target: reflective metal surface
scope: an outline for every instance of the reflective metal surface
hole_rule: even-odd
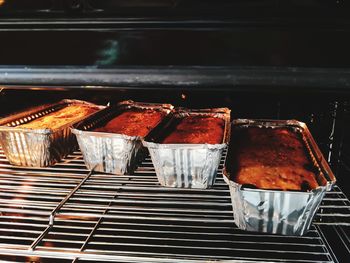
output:
[[[17,127],[18,125],[26,123],[67,106],[71,104],[86,104],[98,109],[103,109],[104,107],[82,101],[74,100],[62,100],[60,102],[48,105],[39,106],[31,109],[0,120],[0,142],[8,159],[12,164],[22,166],[40,167],[49,166],[59,161],[77,147],[76,141],[70,130],[69,126],[82,119],[69,123],[55,130],[49,129],[32,129]]]
[[[217,171],[223,151],[226,149],[230,136],[230,110],[227,108],[220,108],[216,109],[194,110],[185,110],[177,109],[172,120],[170,120],[160,133],[154,137],[147,138],[143,141],[143,145],[147,147],[150,153],[156,172],[159,181],[161,185],[169,187],[190,188],[194,188],[205,189],[211,187],[215,181]],[[225,122],[222,144],[164,144],[158,140],[166,132],[171,129],[172,121],[187,116],[212,116],[222,118]]]
[[[233,166],[229,157],[226,161],[225,180],[229,185],[232,201],[234,219],[237,226],[241,229],[251,231],[288,235],[304,235],[308,230],[315,214],[327,190],[329,191],[336,180],[326,161],[305,124],[294,120],[285,121],[273,120],[251,120],[239,119],[232,122],[232,130],[253,127],[287,128],[292,129],[301,134],[305,145],[311,160],[319,172],[315,176],[320,186],[308,192],[299,192],[285,191],[243,188],[241,184],[234,182],[233,174],[229,174]]]
[[[116,116],[117,114],[122,112],[127,109],[151,109],[164,112],[166,117],[170,112],[174,106],[167,104],[145,103],[129,101],[124,101],[119,103],[115,106],[111,107],[92,116],[81,123],[77,124],[72,131],[76,136],[86,164],[89,169],[97,171],[122,175],[126,173],[132,173],[142,157],[142,151],[143,149],[141,140],[142,138],[138,136],[131,136],[120,134],[101,132],[94,132],[93,129],[99,127]]]

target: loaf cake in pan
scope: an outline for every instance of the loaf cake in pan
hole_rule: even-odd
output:
[[[301,134],[287,128],[249,127],[249,128],[238,130],[234,134],[232,146],[234,154],[233,161],[233,165],[235,170],[232,176],[235,181],[240,184],[263,189],[297,190],[302,191],[312,190],[319,186],[314,173],[319,173],[318,169],[314,165],[303,142]]]
[[[65,107],[56,111],[50,113],[46,115],[33,120],[25,124],[18,125],[17,127],[23,128],[34,129],[57,129],[68,124],[74,123],[91,114],[97,111],[97,108],[91,107],[91,105],[79,104],[73,104]]]
[[[162,121],[166,114],[165,112],[153,109],[134,108],[130,108],[121,113],[105,124],[104,126],[94,129],[94,131],[98,132],[102,132],[119,134],[123,134],[129,136],[135,136],[144,137],[155,127]]]
[[[83,154],[85,163],[89,169],[93,169],[96,171],[120,175],[133,173],[144,154],[141,140],[160,124],[172,110],[173,106],[169,104],[150,103],[136,102],[129,100],[119,103],[106,109],[75,125],[72,131],[77,137],[80,148]]]
[[[232,135],[224,171],[224,179],[229,185],[232,202],[234,221],[239,228],[244,230],[289,235],[302,235],[307,232],[314,216],[327,190],[330,190],[335,181],[333,174],[307,127],[304,123],[293,120],[284,121],[272,120],[253,120],[239,119],[232,122]]]
[[[178,108],[172,117],[161,130],[147,137],[143,143],[148,148],[154,165],[158,180],[161,185],[169,187],[206,189],[212,186],[215,182],[217,171],[223,151],[226,149],[230,135],[230,110],[226,108],[206,109],[196,109],[198,110]]]
[[[189,144],[219,144],[223,142],[225,126],[225,120],[221,118],[217,117],[205,116],[187,116],[181,119],[171,132],[167,135],[163,141],[163,143],[168,144],[176,144],[180,143]]]
[[[52,165],[59,161],[71,152],[77,147],[75,136],[71,134],[70,126],[78,122],[92,114],[104,108],[104,107],[83,101],[66,99],[56,103],[39,106],[10,116],[0,120],[0,141],[5,154],[11,164],[22,166],[39,167],[43,167]]]

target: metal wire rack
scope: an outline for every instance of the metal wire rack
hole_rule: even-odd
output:
[[[28,168],[11,166],[7,161],[2,151],[0,151],[0,258],[9,261],[49,261],[54,258],[56,262],[116,261],[121,262],[198,262],[214,260],[236,260],[242,262],[337,262],[335,257],[320,229],[322,225],[337,225],[350,226],[350,202],[339,187],[335,186],[333,191],[328,193],[321,205],[311,229],[307,235],[302,237],[293,237],[251,233],[239,230],[233,222],[229,191],[223,179],[221,169],[214,187],[208,190],[162,188],[158,183],[151,160],[147,157],[133,175],[121,176],[89,172],[85,166],[80,152],[75,152],[60,163],[48,168]]]

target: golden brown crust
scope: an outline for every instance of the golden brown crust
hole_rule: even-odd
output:
[[[119,115],[111,120],[103,127],[98,128],[93,131],[104,132],[122,134],[130,136],[139,136],[143,137],[147,135],[154,127],[158,125],[165,116],[165,113],[149,109],[131,109],[124,112]]]
[[[188,116],[181,119],[179,123],[175,128],[163,141],[163,143],[177,143],[200,144],[219,144],[223,142],[224,130],[225,123],[223,119],[214,117],[202,116]]]
[[[17,126],[21,128],[38,129],[56,129],[61,127],[67,124],[72,123],[81,119],[84,117],[89,115],[97,111],[99,109],[87,105],[83,105],[73,104],[51,113],[25,124]]]
[[[240,184],[249,184],[261,189],[299,190],[312,189],[319,187],[315,177],[315,169],[308,156],[302,139],[299,134],[288,129],[282,128],[262,128],[250,127],[233,134],[234,140],[236,145],[233,145],[235,154],[235,181]]]

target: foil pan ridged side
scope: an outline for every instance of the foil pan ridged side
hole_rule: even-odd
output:
[[[41,167],[48,166],[56,162],[59,158],[60,154],[60,150],[51,150],[50,147],[52,139],[51,140],[51,135],[44,134],[26,133],[14,131],[10,131],[6,132],[0,132],[0,138],[3,150],[9,162],[14,165],[23,166],[34,166]],[[56,147],[51,147],[54,149]]]
[[[286,235],[296,235],[300,236],[305,234],[308,230],[315,214],[326,192],[326,187],[320,187],[309,192],[268,191],[266,190],[242,189],[241,185],[229,180],[224,176],[225,181],[229,184],[232,203],[234,221],[238,228],[249,231]]]
[[[223,143],[219,144],[164,144],[157,142],[162,135],[162,132],[152,137],[146,139],[143,143],[148,149],[150,153],[152,161],[154,165],[158,180],[160,184],[167,187],[190,188],[206,189],[212,186],[215,182],[217,171],[221,158],[222,154],[228,143],[230,135],[230,110],[226,108],[198,110],[190,110],[180,108],[176,112],[172,118],[177,118],[190,115],[200,115],[220,117],[225,120],[225,127]],[[163,132],[164,133],[170,127],[164,127]],[[172,123],[170,119],[168,126]]]
[[[81,150],[83,154],[84,160],[87,167],[96,171],[121,175],[133,172],[137,165],[140,159],[142,159],[144,151],[141,140],[143,138],[136,136],[129,136],[121,134],[98,132],[91,131],[114,117],[117,113],[130,108],[152,109],[162,111],[166,114],[169,114],[173,108],[173,106],[169,104],[146,103],[134,102],[129,100],[121,102],[114,106],[108,108],[94,115],[82,122],[75,125],[72,131],[76,136]]]
[[[101,109],[105,107],[78,100],[63,100],[58,103],[43,105],[11,116],[0,121],[0,141],[5,154],[10,163],[18,166],[39,167],[44,167],[52,165],[59,161],[75,149],[76,149],[77,145],[75,137],[72,135],[69,127],[72,123],[65,125],[60,128],[55,130],[47,129],[29,129],[17,127],[16,126],[38,118],[72,104],[84,104]]]
[[[122,174],[131,173],[135,168],[139,158],[141,158],[138,154],[143,146],[139,137],[122,136],[97,136],[94,134],[77,130],[73,130],[73,132],[76,136],[81,150],[83,154],[84,160],[86,165],[90,170],[94,169],[96,171],[115,174]]]
[[[236,126],[273,127],[286,127],[298,129],[302,134],[311,159],[319,169],[320,173],[316,177],[321,186],[308,192],[286,191],[256,189],[244,188],[242,185],[230,180],[231,176],[227,168],[230,161],[229,156],[226,161],[224,172],[224,179],[229,186],[232,202],[234,221],[239,228],[248,231],[262,232],[276,234],[301,236],[307,232],[312,222],[314,216],[325,194],[335,182],[335,177],[327,164],[305,124],[294,120],[288,121],[252,120],[235,120],[232,125],[232,130]]]
[[[159,183],[164,186],[170,187],[206,189],[213,185],[215,181],[218,168],[223,151],[228,146],[224,144],[214,145],[204,144],[191,147],[191,146],[184,144],[173,145],[163,144],[165,145],[148,142],[144,142],[144,145],[148,147],[155,169]]]

